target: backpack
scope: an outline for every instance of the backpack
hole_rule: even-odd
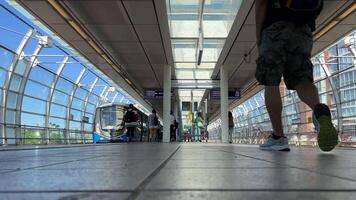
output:
[[[283,9],[284,12],[288,19],[289,19],[296,22],[307,22],[315,20],[320,13],[323,5],[323,0],[274,0],[274,8],[279,9]]]
[[[136,117],[134,111],[132,110],[128,110],[125,115],[125,122],[130,123],[131,122],[135,122],[136,121]]]
[[[154,116],[153,123],[154,126],[157,126],[159,124],[158,117],[156,116]]]

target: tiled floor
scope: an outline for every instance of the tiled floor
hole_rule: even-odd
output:
[[[253,199],[274,200],[315,199],[330,200],[340,199],[347,200],[356,199],[356,150],[338,149],[330,153],[323,153],[315,148],[293,148],[291,152],[270,152],[260,151],[254,146],[246,146],[200,143],[181,144],[177,143],[168,144],[154,143],[134,143],[130,144],[110,144],[91,146],[81,146],[66,148],[55,148],[32,150],[27,149],[21,150],[0,151],[0,199],[101,199],[195,199]]]

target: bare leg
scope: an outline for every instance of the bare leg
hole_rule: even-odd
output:
[[[305,103],[313,110],[316,105],[320,103],[318,92],[318,91],[314,84],[313,83],[305,82],[297,85],[295,88],[300,99]]]
[[[282,122],[281,116],[282,112],[282,103],[279,88],[279,86],[266,86],[265,89],[265,103],[269,116],[271,120],[274,132],[275,135],[280,136],[284,136]]]

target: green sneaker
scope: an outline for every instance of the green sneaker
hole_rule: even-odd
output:
[[[335,148],[335,147],[338,143],[338,133],[333,124],[332,125],[331,115],[330,111],[327,105],[323,104],[319,104],[315,106],[313,114],[313,122],[318,134],[318,139],[317,137],[319,148],[323,151],[330,151]]]

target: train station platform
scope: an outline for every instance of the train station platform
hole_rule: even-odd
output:
[[[268,200],[291,199],[345,199],[354,199],[356,192],[356,150],[338,149],[330,153],[323,153],[316,148],[292,148],[291,152],[273,152],[259,151],[256,146],[250,146],[202,143],[165,143],[132,143],[130,144],[111,144],[62,148],[32,149],[12,149],[0,151],[0,199],[147,199],[263,199]]]

